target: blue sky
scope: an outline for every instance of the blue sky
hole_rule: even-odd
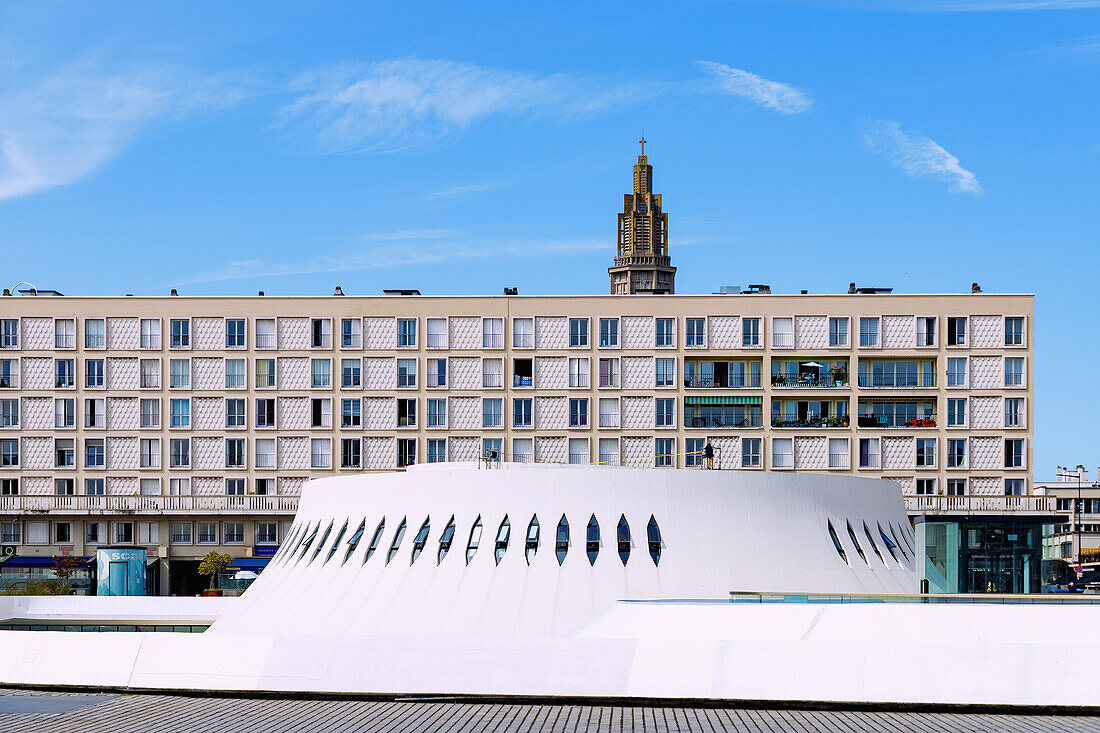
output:
[[[0,232],[6,288],[21,279],[71,294],[250,294],[328,294],[339,283],[348,294],[374,294],[391,287],[416,287],[433,294],[498,293],[507,285],[529,294],[605,292],[618,209],[642,133],[668,213],[678,292],[712,292],[721,284],[771,283],[775,291],[837,292],[852,281],[910,292],[962,292],[975,280],[988,292],[1037,293],[1037,474],[1049,475],[1057,463],[1100,465],[1093,438],[1100,402],[1093,374],[1100,359],[1094,325],[1100,218],[1100,0],[733,0],[671,3],[67,3],[6,4],[0,10]]]

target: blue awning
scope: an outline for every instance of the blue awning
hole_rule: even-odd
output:
[[[53,567],[55,563],[54,557],[34,556],[9,556],[6,560],[0,561],[0,567]],[[80,566],[84,566],[89,564],[93,558],[89,558],[74,556],[80,562]]]
[[[263,570],[269,562],[271,558],[236,558],[227,568],[227,570]]]

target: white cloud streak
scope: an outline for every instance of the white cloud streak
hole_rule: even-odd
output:
[[[1087,10],[1100,7],[1100,0],[805,0],[805,4],[830,6],[846,10],[928,13],[1002,12],[1025,11],[1058,11]]]
[[[747,71],[712,61],[698,61],[697,65],[712,77],[721,92],[744,98],[762,107],[784,114],[796,114],[808,110],[813,104],[813,100],[800,90],[784,83],[769,80]]]
[[[498,181],[488,183],[451,187],[437,191],[431,192],[421,197],[421,201],[443,201],[462,197],[510,186],[512,184],[506,181]]]
[[[933,140],[912,131],[903,131],[899,123],[891,120],[880,120],[867,123],[864,129],[863,141],[866,146],[893,166],[900,169],[912,178],[928,177],[949,183],[949,192],[979,195],[985,193],[973,172],[962,167],[958,158],[950,153]]]

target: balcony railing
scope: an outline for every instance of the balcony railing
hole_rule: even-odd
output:
[[[528,452],[523,452],[521,453],[513,453],[512,458],[512,462],[519,463],[529,463],[533,462],[533,455]]]
[[[848,379],[846,375],[838,378],[828,374],[818,375],[804,373],[797,376],[778,374],[771,374],[771,387],[789,388],[812,387],[826,388],[833,387],[848,387]]]
[[[599,387],[604,388],[616,388],[620,386],[619,382],[619,378],[617,374],[605,375],[607,374],[601,374],[599,378]]]
[[[906,507],[909,512],[931,514],[943,513],[948,514],[1004,514],[1021,513],[1052,514],[1056,513],[1055,496],[965,496],[921,495],[919,496],[904,496]]]
[[[785,428],[847,428],[850,424],[848,415],[824,417],[813,415],[809,415],[805,417],[795,417],[772,414],[771,421],[772,427]]]
[[[312,454],[311,459],[311,468],[327,468],[331,467],[331,456],[327,454]]]
[[[256,453],[256,468],[274,468],[276,464],[276,453]]]
[[[483,376],[483,387],[502,387],[502,375],[498,373],[485,373]]]
[[[426,344],[428,348],[447,348],[447,334],[433,333],[427,333],[427,342]]]
[[[516,333],[513,337],[513,348],[533,348],[533,334],[523,333]]]
[[[882,415],[859,415],[857,421],[858,428],[934,428],[938,425],[934,414],[915,417],[904,416],[900,417],[890,417]]]
[[[86,335],[85,342],[85,349],[103,349],[105,346],[105,337],[102,335]]]
[[[570,374],[569,379],[569,387],[574,388],[589,388],[589,375],[584,373],[580,373],[578,374]]]
[[[849,468],[850,462],[850,457],[848,453],[829,453],[829,468]]]
[[[206,512],[235,514],[252,513],[293,514],[297,510],[299,498],[294,496],[249,495],[245,496],[105,496],[66,495],[10,496],[0,496],[0,512],[7,513],[37,512],[107,514],[188,514]]]
[[[684,386],[690,388],[738,388],[743,387],[758,388],[762,385],[759,375],[736,375],[725,378],[720,378],[712,376],[702,376],[693,375],[684,377]]]
[[[793,348],[793,333],[773,333],[772,344],[773,348]]]
[[[858,377],[858,386],[866,388],[933,388],[936,386],[934,378],[930,375],[926,378],[907,378],[909,377],[895,378],[888,381],[883,377],[875,378],[873,375],[861,374]]]
[[[568,458],[569,464],[588,464],[590,460],[589,453],[584,453],[570,452]]]
[[[276,334],[272,333],[256,333],[256,348],[261,349],[272,349],[276,347]]]
[[[159,375],[147,374],[142,374],[140,378],[140,388],[159,388]]]
[[[728,416],[706,415],[708,416],[690,416],[686,418],[686,426],[694,428],[725,428],[729,429],[744,428],[757,428],[762,427],[762,415]]]
[[[503,334],[487,334],[483,334],[483,348],[490,349],[498,349],[503,348]]]
[[[160,349],[160,337],[156,334],[142,334],[140,338],[140,349]]]
[[[619,461],[619,455],[616,453],[600,453],[598,459],[600,464],[605,465],[618,465]]]
[[[600,414],[598,420],[599,427],[603,428],[612,427],[619,427],[619,414]]]
[[[55,335],[55,348],[60,349],[71,349],[75,348],[75,335],[60,333]]]

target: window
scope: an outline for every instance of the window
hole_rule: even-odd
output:
[[[244,542],[244,524],[241,522],[226,522],[223,526],[223,536],[225,544],[240,544]]]
[[[400,468],[415,465],[417,461],[416,456],[417,440],[414,438],[400,438],[397,442],[398,455],[397,460],[397,466]]]
[[[967,385],[967,358],[949,358],[947,361],[947,386],[964,387]]]
[[[657,438],[655,441],[655,467],[670,467],[674,466],[674,446],[675,440],[671,438]]]
[[[144,389],[159,389],[160,364],[159,360],[155,359],[144,359],[140,361],[140,387]]]
[[[18,338],[19,328],[19,319],[0,319],[0,348],[18,348],[19,342]]]
[[[656,427],[675,427],[675,399],[669,398],[660,398],[655,400],[655,423]]]
[[[1024,479],[1004,479],[1004,493],[1008,496],[1022,496],[1024,493]]]
[[[160,479],[156,478],[142,478],[139,483],[139,489],[140,495],[147,496],[158,496],[161,494],[160,487]]]
[[[534,327],[532,318],[513,318],[513,335],[512,344],[513,348],[534,348]]]
[[[828,464],[829,468],[834,468],[845,469],[849,468],[850,458],[848,439],[844,438],[830,438],[828,442]]]
[[[276,385],[276,364],[275,359],[256,359],[256,388],[274,388]]]
[[[533,359],[529,358],[518,358],[513,360],[513,387],[533,387]]]
[[[1004,425],[1006,428],[1013,427],[1021,427],[1024,425],[1025,415],[1024,400],[1020,398],[1006,398],[1004,401],[1005,412],[1004,413]]]
[[[861,359],[858,366],[858,382],[861,387],[934,387],[936,382],[935,365],[934,360],[878,361],[869,361]]]
[[[528,428],[532,426],[532,399],[513,399],[513,428]]]
[[[415,427],[417,424],[417,400],[414,398],[403,399],[397,399],[397,423],[398,427]]]
[[[848,346],[848,318],[842,317],[836,318],[829,318],[829,347],[844,347]]]
[[[331,443],[329,439],[319,439],[315,438],[311,440],[311,467],[316,468],[327,468],[331,467]]]
[[[916,320],[916,346],[936,346],[936,317],[918,317]]]
[[[427,402],[427,411],[428,427],[445,427],[447,423],[446,418],[446,409],[447,401],[444,399],[429,399]]]
[[[22,544],[22,523],[18,521],[0,522],[0,543],[9,544]]]
[[[174,496],[186,496],[191,495],[190,479],[185,478],[171,478],[169,481],[169,495]]]
[[[793,442],[791,438],[772,438],[772,468],[793,468],[793,451],[792,446]]]
[[[1024,382],[1023,374],[1024,372],[1024,359],[1019,357],[1013,358],[1004,358],[1004,383],[1006,387],[1012,387],[1023,386]]]
[[[967,423],[966,406],[966,399],[947,399],[947,423],[948,427],[965,427]]]
[[[134,528],[132,522],[115,522],[113,526],[114,531],[113,538],[113,542],[117,544],[132,544],[134,540]]]
[[[689,318],[685,320],[685,346],[690,347],[701,347],[705,346],[705,319],[701,318]]]
[[[569,347],[586,347],[589,345],[588,340],[588,319],[580,318],[572,318],[569,322]]]
[[[141,428],[160,428],[160,399],[144,399],[140,400],[140,412],[141,410],[140,425]]]
[[[170,544],[192,544],[192,524],[189,522],[173,522],[170,526]]]
[[[258,522],[256,525],[256,544],[275,544],[278,538],[277,529],[277,523],[273,522]]]
[[[359,399],[343,399],[341,402],[341,427],[348,428],[361,427],[361,404]]]
[[[341,359],[341,388],[359,388],[361,385],[361,360],[357,359]]]
[[[105,426],[105,400],[101,398],[84,399],[84,427],[92,429],[103,429]]]
[[[103,544],[107,542],[106,535],[106,522],[93,522],[87,521],[84,523],[85,531],[84,540],[86,544]]]
[[[160,447],[160,443],[159,439],[141,439],[139,442],[139,456],[140,460],[139,464],[141,468],[159,468]]]
[[[331,348],[332,328],[332,323],[330,319],[326,318],[315,318],[311,320],[311,348]]]
[[[427,321],[427,348],[446,348],[448,344],[448,323],[446,318],[429,318]]]
[[[85,439],[85,467],[93,469],[101,469],[105,467],[104,444],[104,439]]]
[[[19,365],[20,363],[18,359],[0,359],[0,388],[18,388],[20,384],[19,375]]]
[[[794,344],[793,331],[793,320],[790,318],[773,318],[772,323],[772,348],[793,348]]]
[[[359,468],[361,465],[361,443],[359,439],[355,438],[351,439],[341,439],[341,468]]]
[[[316,428],[327,428],[331,427],[331,401],[327,398],[313,398],[311,401],[311,427]]]
[[[246,490],[245,489],[246,484],[245,479],[234,478],[236,479],[226,479],[226,496],[243,496]]]
[[[86,319],[84,323],[85,335],[85,349],[104,349],[106,345],[105,342],[105,323],[103,319]]]
[[[588,398],[571,398],[569,401],[569,423],[570,427],[588,427]]]
[[[255,427],[260,428],[271,428],[276,426],[276,402],[274,398],[256,398],[255,403]]]
[[[417,382],[416,378],[417,374],[417,359],[397,359],[397,380],[398,387],[415,387]]]
[[[861,317],[859,322],[860,324],[860,347],[877,347],[879,344],[878,335],[879,337],[879,318],[875,317]]]
[[[243,348],[246,346],[245,319],[229,319],[225,321],[226,331],[226,348]]]
[[[616,358],[604,358],[599,360],[599,386],[603,388],[619,386],[619,360]]]
[[[619,347],[619,318],[601,318],[599,321],[599,345],[602,347]]]
[[[489,348],[496,349],[503,348],[503,319],[499,318],[485,318],[483,321],[483,348]]]
[[[188,319],[170,319],[170,348],[190,348],[190,333],[189,329],[190,323]]]
[[[187,359],[172,359],[170,362],[170,388],[190,388],[190,361]]]
[[[1024,443],[1023,439],[1004,439],[1004,468],[1020,468],[1024,466]]]
[[[932,438],[921,438],[916,440],[916,467],[935,467],[936,463],[936,439]]]
[[[949,317],[947,320],[947,346],[966,346],[967,317]]]
[[[242,468],[246,466],[245,453],[245,447],[246,441],[243,439],[226,439],[225,443],[226,453],[226,467],[231,468]]]
[[[604,428],[615,428],[619,427],[619,400],[616,398],[601,398],[598,403],[599,416],[598,421],[599,427]]]
[[[493,388],[502,386],[502,377],[503,359],[482,359],[482,367],[483,387]]]
[[[947,479],[946,484],[946,494],[949,496],[962,496],[966,495],[966,479]]]
[[[55,428],[70,428],[75,426],[75,399],[55,399]]]
[[[859,443],[859,468],[878,468],[880,465],[880,442],[878,438],[860,438]]]
[[[397,320],[397,346],[401,348],[410,347],[415,347],[417,344],[417,319],[402,318]]]
[[[66,544],[72,542],[72,524],[69,522],[54,522],[54,544]]]
[[[589,382],[590,370],[588,358],[570,358],[568,362],[569,374],[569,386],[572,388],[585,388],[589,387]]]
[[[170,409],[171,415],[170,422],[170,426],[174,428],[188,428],[190,425],[190,404],[189,399],[172,399],[170,402]]]
[[[947,441],[947,451],[946,460],[948,468],[962,468],[966,466],[966,439],[949,438]]]
[[[761,467],[761,438],[744,438],[741,440],[742,456],[742,467]]]
[[[656,368],[656,387],[670,387],[675,386],[675,359],[669,358],[658,358],[655,360]]]
[[[446,439],[427,439],[427,463],[437,463],[446,461]]]
[[[936,491],[935,487],[936,483],[935,479],[928,478],[916,479],[916,495],[934,495]]]
[[[655,343],[656,347],[671,347],[675,346],[674,330],[674,319],[670,318],[657,318],[655,321]]]
[[[742,321],[742,345],[746,347],[756,347],[760,346],[760,318],[744,318]]]
[[[74,386],[74,376],[75,368],[73,359],[57,359],[55,362],[55,374],[56,378],[55,385],[58,388],[68,388]]]
[[[160,349],[160,319],[141,319],[140,324],[140,347],[143,349]]]
[[[695,467],[703,465],[703,455],[705,440],[701,438],[689,438],[685,440],[685,448],[684,463],[685,467]]]
[[[590,459],[589,452],[589,442],[587,438],[569,438],[567,447],[568,453],[568,462],[571,464],[588,464]],[[528,439],[528,446],[530,446],[530,439]]]
[[[0,441],[0,467],[10,468],[19,466],[19,441],[16,439],[5,439]]]
[[[442,358],[427,360],[427,371],[426,375],[427,383],[427,387],[445,387],[447,384],[447,359]]]
[[[226,413],[226,428],[241,428],[245,427],[245,399],[225,399]]]
[[[331,387],[331,361],[328,359],[313,359],[311,367],[311,387],[316,388],[327,388]]]
[[[501,427],[502,423],[502,399],[483,399],[483,427]]]
[[[71,438],[57,438],[55,441],[54,451],[55,455],[55,467],[64,468],[73,468],[75,465],[75,440]]]
[[[55,321],[55,347],[58,349],[75,349],[75,321],[72,319],[59,319]]]
[[[0,401],[0,428],[5,427],[17,427],[19,424],[19,407],[20,403],[18,399],[4,399]]]
[[[218,524],[215,522],[198,522],[196,525],[196,536],[198,544],[217,544],[217,532]]]
[[[276,323],[275,319],[256,319],[256,349],[274,349],[277,345],[277,336]]]
[[[1021,317],[1006,317],[1004,322],[1005,324],[1005,340],[1004,342],[1006,346],[1016,346],[1023,345],[1023,331],[1024,319]]]

